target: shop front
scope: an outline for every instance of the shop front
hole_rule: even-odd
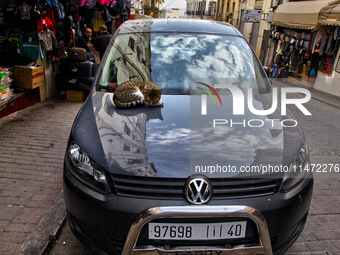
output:
[[[96,62],[95,54],[99,52],[88,46],[94,44],[95,40],[99,35],[99,25],[106,25],[109,33],[114,33],[117,27],[130,17],[131,1],[123,0],[1,0],[0,5],[0,117],[4,116],[34,103],[57,96],[59,92],[56,77],[61,69],[65,70],[72,64],[76,65],[85,60]],[[67,60],[69,50],[81,47],[85,55],[84,59]],[[68,81],[72,81],[69,85],[76,89],[83,90],[78,85],[78,74],[76,70]],[[91,38],[85,38],[84,30],[91,28]],[[19,98],[25,103],[18,103]]]
[[[336,35],[337,31],[335,26],[323,25],[319,23],[319,14],[321,9],[335,3],[340,3],[340,1],[322,1],[312,1],[290,2],[278,6],[274,13],[272,23],[271,44],[273,48],[271,56],[266,56],[270,59],[265,63],[273,63],[274,58],[279,52],[283,52],[283,63],[281,66],[283,70],[281,78],[291,77],[298,78],[306,84],[312,87],[316,79],[321,73],[327,75],[331,73],[333,69],[334,60],[338,53],[339,41]]]
[[[340,52],[338,49],[336,54],[334,54],[332,58],[328,61],[328,64],[326,60],[325,67],[323,70],[318,70],[317,77],[314,84],[314,88],[321,91],[340,97]],[[320,10],[318,24],[325,27],[330,30],[334,30],[333,37],[329,39],[336,45],[335,48],[339,49],[340,45],[339,41],[340,39],[340,4],[335,5],[327,6]]]

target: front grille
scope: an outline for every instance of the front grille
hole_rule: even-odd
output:
[[[213,187],[213,198],[223,198],[221,199],[229,198],[238,198],[253,197],[267,195],[271,195],[275,193],[279,184],[279,179],[275,178],[276,179],[270,178],[243,179],[225,178],[218,179],[210,179]]]
[[[111,175],[117,195],[136,197],[161,198],[181,199],[184,198],[183,191],[186,179],[165,178],[149,177],[130,176],[122,175]]]
[[[146,198],[172,199],[184,199],[184,191],[186,179],[182,178],[170,178],[148,177],[131,176],[111,174],[112,182],[117,194],[123,196]],[[279,178],[273,178],[240,179],[236,178],[216,178],[214,179],[210,179],[213,189],[212,199],[219,199],[240,198],[253,197],[267,195],[271,195],[275,193],[279,185]]]

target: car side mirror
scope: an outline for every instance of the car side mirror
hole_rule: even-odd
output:
[[[81,63],[80,64],[78,69],[79,79],[80,83],[90,86],[91,86],[94,79],[95,71],[95,67],[93,62],[87,60]]]
[[[268,78],[270,75],[270,70],[267,66],[263,66],[263,68],[265,72],[267,75]]]

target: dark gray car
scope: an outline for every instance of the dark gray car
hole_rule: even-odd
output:
[[[306,221],[311,200],[313,187],[312,174],[305,170],[309,163],[308,145],[297,120],[288,112],[283,115],[264,70],[243,36],[232,26],[226,23],[198,20],[176,19],[130,20],[121,26],[112,39],[94,79],[91,92],[74,122],[65,156],[64,173],[64,192],[69,223],[74,234],[97,254],[277,254],[283,254],[293,243],[302,231]],[[160,107],[148,107],[138,106],[127,109],[117,109],[113,102],[115,88],[127,80],[139,80],[152,81],[163,89],[162,98],[164,105]],[[240,97],[251,98],[253,107],[264,112],[260,115],[245,104],[239,104]]]

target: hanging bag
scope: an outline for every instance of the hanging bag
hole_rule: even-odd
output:
[[[65,11],[64,6],[60,3],[57,4],[57,5],[53,7],[54,15],[54,16],[56,19],[56,20],[60,21],[64,19],[65,17]]]
[[[97,2],[97,0],[82,0],[82,6],[84,6],[88,9],[90,9],[94,8]]]
[[[86,49],[78,47],[73,47],[68,49],[68,56],[67,54],[68,59],[74,60],[83,61],[87,59],[87,56]]]

